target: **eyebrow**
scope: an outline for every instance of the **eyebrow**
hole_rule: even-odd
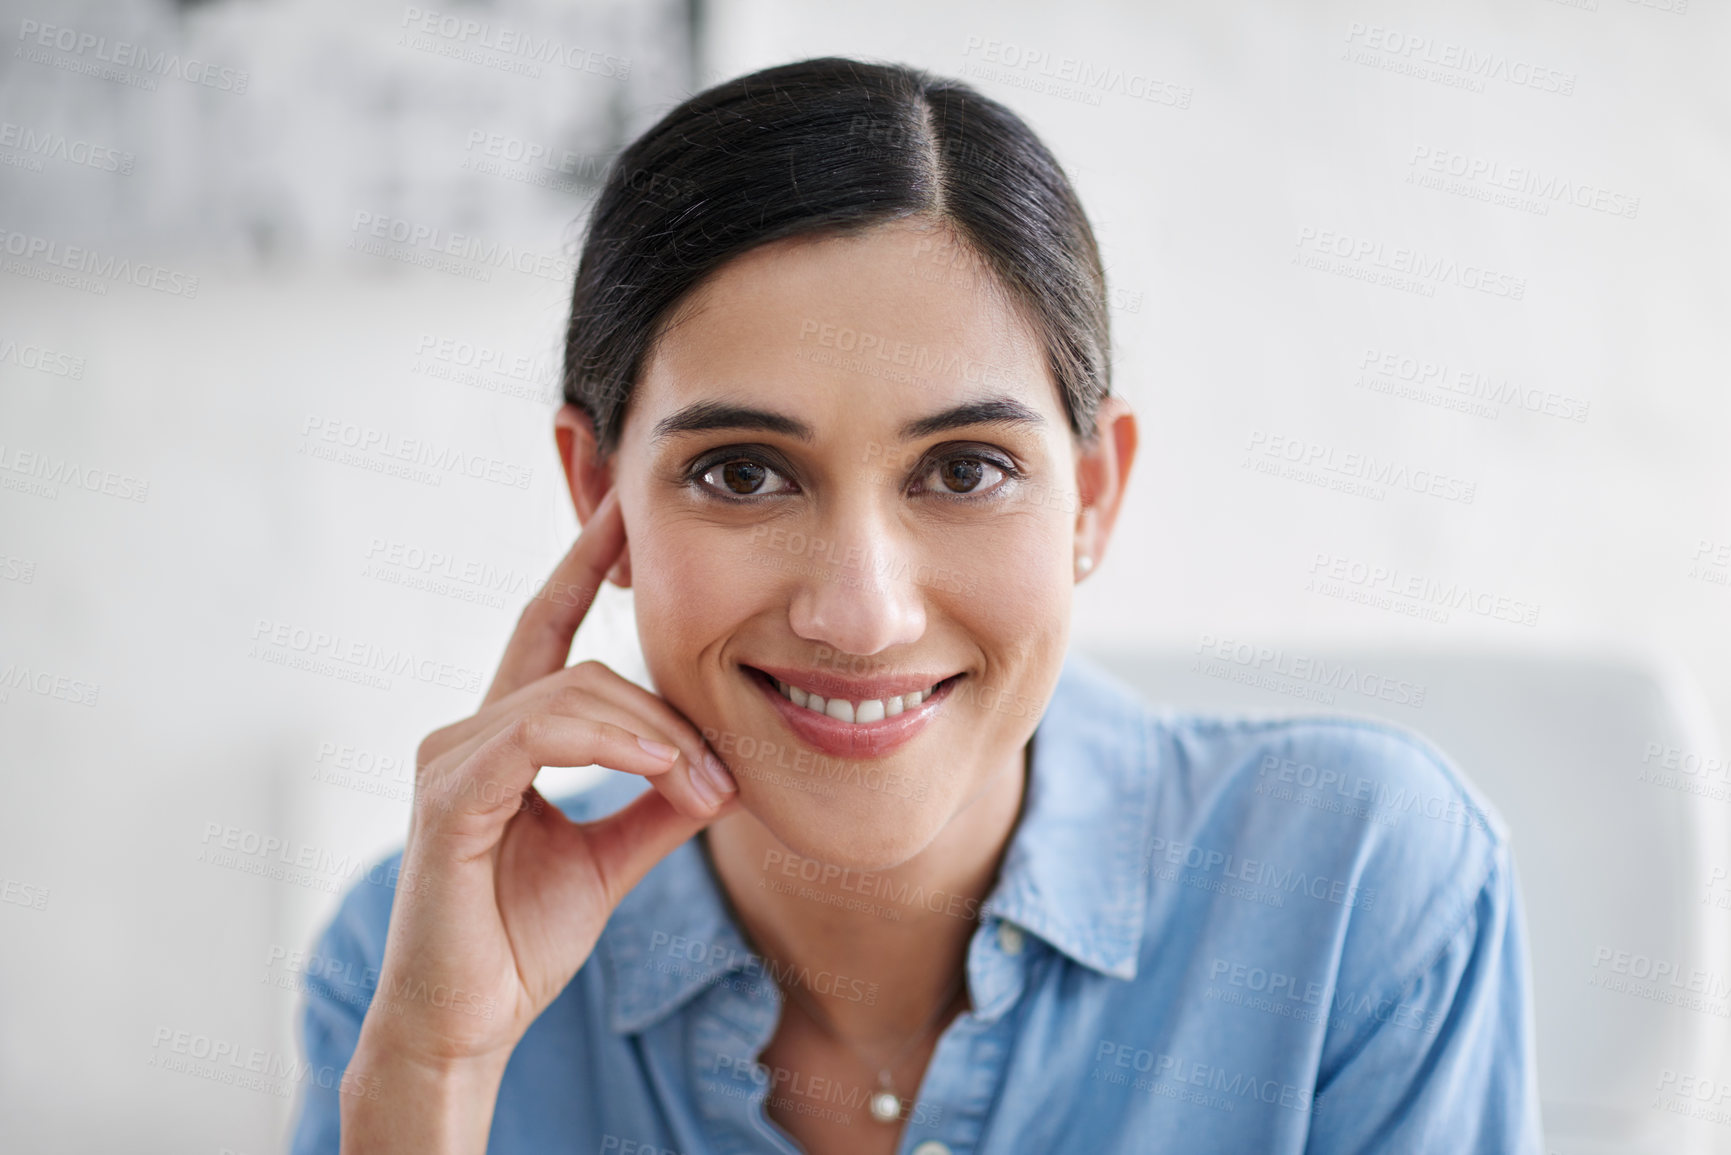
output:
[[[651,435],[651,442],[657,442],[677,434],[727,429],[764,431],[781,434],[806,442],[813,440],[813,431],[809,426],[793,418],[772,411],[704,400],[685,407],[657,423]]]
[[[917,419],[904,425],[900,433],[900,440],[906,441],[924,437],[956,428],[977,425],[1000,425],[1042,427],[1046,422],[1039,413],[1023,403],[1008,397],[998,398],[963,403],[924,418]]]
[[[781,434],[809,444],[816,436],[810,426],[794,418],[773,411],[704,400],[688,406],[656,423],[650,441],[657,442],[678,434],[719,430],[753,430]],[[1007,396],[963,403],[905,424],[898,435],[903,442],[967,426],[986,425],[1044,426],[1045,420],[1039,413],[1023,403]]]

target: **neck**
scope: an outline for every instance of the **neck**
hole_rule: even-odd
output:
[[[784,876],[771,864],[801,860],[744,808],[710,826],[704,834],[717,875],[751,944],[784,975],[838,976],[833,996],[805,991],[806,999],[828,1020],[824,1025],[842,1038],[866,1045],[894,1043],[924,1026],[962,979],[969,943],[1021,810],[1027,771],[1025,746],[954,814],[931,844],[906,862],[883,871],[805,872],[819,877]]]

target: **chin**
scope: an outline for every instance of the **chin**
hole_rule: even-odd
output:
[[[840,868],[863,872],[884,871],[905,863],[930,845],[950,818],[949,809],[936,800],[930,790],[916,791],[925,799],[917,802],[911,797],[891,797],[856,786],[785,781],[786,777],[737,759],[727,760],[740,783],[741,806],[794,854]]]

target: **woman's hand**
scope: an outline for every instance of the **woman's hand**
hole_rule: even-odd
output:
[[[378,982],[348,1074],[374,1081],[378,1096],[343,1095],[343,1150],[484,1151],[499,1080],[513,1047],[589,956],[612,910],[655,863],[738,803],[733,781],[690,722],[664,701],[593,661],[565,667],[573,636],[625,542],[616,489],[605,497],[545,588],[524,609],[479,712],[427,736],[418,749],[415,799]],[[620,811],[599,821],[576,825],[543,799],[531,783],[541,767],[594,765],[644,775],[653,786]]]

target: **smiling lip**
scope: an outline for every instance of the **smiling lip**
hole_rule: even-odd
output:
[[[826,698],[836,697],[856,702],[869,699],[884,699],[930,688],[950,677],[953,673],[913,673],[874,677],[845,677],[833,673],[764,665],[745,668],[758,670],[773,678],[818,694]]]
[[[912,739],[940,714],[955,683],[966,674],[943,676],[914,675],[875,679],[848,679],[785,668],[741,667],[767,699],[789,729],[806,744],[834,757],[864,759],[881,757]],[[937,684],[935,692],[920,703],[894,716],[867,723],[844,722],[795,704],[781,694],[775,683],[780,680],[857,701],[878,695],[892,696],[900,690],[912,691]]]

